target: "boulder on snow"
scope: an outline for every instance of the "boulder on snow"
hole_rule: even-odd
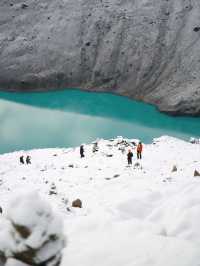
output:
[[[3,212],[3,210],[1,206],[0,207],[0,214],[4,213]]]
[[[194,172],[194,177],[199,176],[200,176],[200,174],[196,169]]]
[[[178,170],[176,165],[174,165],[172,169],[172,172],[177,172],[177,170]]]
[[[137,146],[137,143],[135,141],[131,141],[131,143],[133,146]]]
[[[106,157],[113,157],[113,154],[106,154]]]
[[[49,191],[49,195],[57,195],[57,191],[51,190]]]
[[[65,246],[65,238],[63,232],[63,225],[60,219],[52,210],[50,206],[46,201],[42,200],[36,192],[25,193],[15,197],[8,208],[7,216],[0,220],[0,266],[5,266],[7,258],[13,258],[26,264],[37,266],[41,265],[48,266],[56,266],[60,265],[62,254],[62,250]]]
[[[72,207],[81,208],[82,208],[82,201],[79,199],[77,199],[72,202]]]

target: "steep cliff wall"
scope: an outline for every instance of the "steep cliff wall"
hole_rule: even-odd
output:
[[[36,90],[43,90],[78,87],[83,89],[114,92],[151,103],[156,104],[160,110],[173,114],[183,114],[200,115],[200,0],[194,0],[23,0],[1,0],[0,9],[0,90],[19,90],[23,91]]]

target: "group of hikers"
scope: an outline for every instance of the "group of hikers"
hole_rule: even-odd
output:
[[[93,148],[92,149],[93,153],[97,152],[99,150],[98,143],[96,142],[94,143],[93,144]],[[81,158],[85,157],[84,153],[85,151],[84,150],[84,146],[83,143],[80,147],[80,154]]]
[[[139,142],[136,149],[137,153],[137,159],[142,159],[142,156],[143,146],[141,142]],[[26,159],[25,160],[23,155],[21,156],[20,157],[20,162],[21,164],[25,164],[26,161],[26,164],[31,164],[31,158],[28,154],[26,157]],[[132,149],[129,149],[127,155],[127,157],[128,165],[132,165],[133,153],[131,150]],[[84,147],[83,143],[80,147],[80,154],[81,158],[84,158],[85,157],[84,153],[85,151],[84,152]],[[98,144],[96,141],[93,145],[93,150],[92,148],[93,153],[97,152],[99,149]]]
[[[25,164],[26,161],[26,164],[31,164],[31,157],[29,155],[25,157],[27,158],[25,160],[23,155],[21,156],[20,157],[20,162],[21,164]]]
[[[142,156],[143,146],[141,142],[139,142],[136,149],[137,153],[137,159],[142,159]],[[128,165],[132,165],[133,153],[131,150],[132,149],[129,149],[127,155],[127,157]],[[80,147],[80,154],[81,158],[85,157],[84,152],[84,146],[83,143]],[[95,142],[93,146],[93,152],[97,152],[99,150],[98,146],[99,145]]]
[[[142,159],[142,156],[143,146],[141,142],[139,142],[137,146],[137,150],[136,148],[137,152],[137,159]],[[131,149],[129,149],[127,156],[128,165],[131,165],[132,164],[133,152],[132,153]]]

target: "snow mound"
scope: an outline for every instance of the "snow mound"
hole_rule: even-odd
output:
[[[61,260],[61,252],[65,245],[65,238],[63,234],[63,225],[61,219],[52,210],[49,204],[41,198],[37,192],[27,192],[13,197],[8,206],[7,216],[0,218],[0,252],[5,259],[11,257],[28,264],[33,265],[47,262],[51,265],[57,265]]]

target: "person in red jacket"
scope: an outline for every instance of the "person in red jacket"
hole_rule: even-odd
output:
[[[143,146],[141,142],[140,141],[137,147],[137,159],[142,159],[142,154]]]

